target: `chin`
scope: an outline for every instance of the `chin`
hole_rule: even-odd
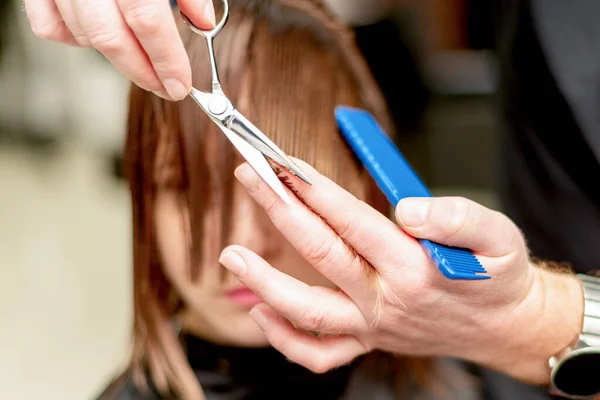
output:
[[[242,317],[238,318],[234,321],[229,321],[226,328],[223,332],[222,336],[225,340],[227,345],[237,347],[251,348],[270,347],[271,345],[263,332],[250,316],[246,314]]]

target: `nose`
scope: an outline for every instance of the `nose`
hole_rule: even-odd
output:
[[[230,243],[245,247],[265,259],[274,257],[281,250],[281,233],[274,226],[262,208],[258,207],[253,200],[249,198],[235,202],[235,207],[233,211],[230,235]]]

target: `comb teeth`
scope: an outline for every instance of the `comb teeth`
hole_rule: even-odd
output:
[[[481,275],[488,273],[473,253],[468,250],[460,248],[446,246],[432,242],[428,240],[419,240],[422,246],[441,272],[447,277],[451,279],[458,279],[475,280],[490,279],[489,275]]]

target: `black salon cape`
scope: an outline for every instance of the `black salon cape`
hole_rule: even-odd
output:
[[[290,362],[275,349],[244,349],[219,346],[191,337],[185,337],[184,341],[188,356],[188,360],[203,387],[208,400],[262,400],[266,399],[313,400],[495,400],[517,399],[519,395],[531,400],[542,400],[533,389],[496,373],[485,370],[476,371],[479,376],[473,375],[468,365],[450,359],[440,359],[434,367],[432,380],[444,396],[425,392],[409,382],[400,394],[395,393],[393,378],[374,378],[366,375],[354,364],[336,369],[324,374],[315,374],[296,364]],[[145,394],[137,390],[128,376],[124,375],[106,388],[96,400],[167,400],[152,389]]]

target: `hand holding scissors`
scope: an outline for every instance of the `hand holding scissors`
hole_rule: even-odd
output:
[[[192,83],[190,62],[177,29],[169,0],[24,0],[25,11],[33,32],[40,38],[76,46],[93,48],[102,53],[120,73],[140,87],[168,100],[183,100],[188,94]],[[212,28],[215,24],[213,0],[177,0],[177,4],[197,26]]]
[[[212,92],[203,92],[192,87],[190,95],[201,108],[221,130],[246,160],[258,174],[286,203],[290,204],[290,199],[281,182],[273,170],[267,158],[289,171],[310,185],[312,183],[306,174],[287,157],[285,153],[264,134],[238,111],[224,93],[221,87],[214,48],[214,39],[228,20],[229,9],[227,0],[223,0],[223,16],[213,29],[207,30],[197,27],[182,11],[182,17],[192,31],[204,37],[207,43],[212,75]]]

